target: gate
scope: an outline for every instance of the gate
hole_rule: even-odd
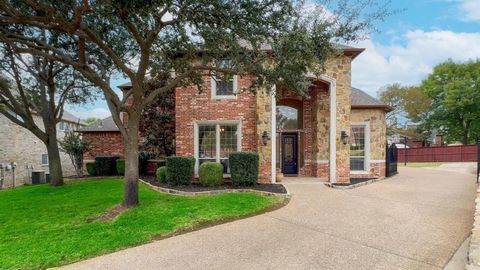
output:
[[[389,177],[394,175],[398,173],[397,167],[398,161],[397,148],[395,144],[388,145],[388,143],[387,142],[386,151],[386,177]]]

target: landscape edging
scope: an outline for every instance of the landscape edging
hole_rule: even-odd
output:
[[[359,183],[346,186],[331,184],[333,183],[325,183],[326,186],[331,188],[338,189],[351,189],[366,185],[381,181],[387,179],[387,177],[379,177],[381,178],[372,179]]]
[[[466,268],[468,270],[480,270],[480,188],[477,184],[477,192],[475,201],[475,205],[474,220],[472,229],[470,242],[468,252],[468,260]]]
[[[183,191],[172,189],[156,186],[144,180],[140,179],[140,182],[159,192],[177,195],[186,196],[191,196],[212,195],[226,193],[254,193],[263,196],[273,196],[280,197],[286,199],[290,199],[290,194],[288,190],[284,185],[284,187],[288,193],[277,193],[262,191],[251,189],[245,188],[247,189],[229,189],[217,190],[205,191],[193,192]]]

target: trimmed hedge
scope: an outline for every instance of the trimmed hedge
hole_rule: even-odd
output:
[[[110,156],[108,157],[96,157],[95,160],[96,174],[100,176],[106,176],[117,175],[116,161],[120,158],[118,157],[114,157]]]
[[[200,165],[199,170],[199,179],[200,183],[204,186],[218,186],[222,184],[223,182],[223,166],[221,163],[213,162],[205,162]]]
[[[86,168],[89,175],[94,176],[96,175],[96,167],[94,162],[87,162],[86,164]]]
[[[166,158],[166,180],[168,184],[173,185],[187,185],[191,183],[192,175],[193,177],[194,170],[195,158],[191,157],[171,156]]]
[[[118,176],[119,175],[125,175],[125,160],[121,159],[118,159],[116,162],[116,167]]]
[[[231,175],[232,184],[237,186],[242,185],[253,185],[257,182],[259,171],[259,157],[257,153],[249,152],[233,152],[235,153],[230,153],[229,158],[230,171]]]
[[[163,167],[166,166],[166,161],[164,160],[160,160],[158,161],[157,162],[157,168]]]
[[[163,167],[159,167],[156,172],[156,181],[162,183],[166,183],[166,173],[167,169],[166,166],[161,166]]]

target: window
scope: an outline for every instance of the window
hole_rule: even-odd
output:
[[[355,171],[365,171],[366,169],[366,125],[352,125],[351,129],[350,142],[350,170]]]
[[[198,135],[197,139],[198,147],[198,166],[205,162],[219,162],[223,164],[225,174],[231,173],[230,172],[228,161],[228,157],[231,152],[235,152],[240,150],[239,124],[220,124],[211,123],[207,124],[198,124]]]
[[[49,163],[48,154],[42,154],[41,161],[43,166],[44,165],[49,165]]]
[[[293,130],[298,129],[302,129],[301,124],[299,121],[299,114],[298,109],[293,107],[280,105],[276,107],[276,119],[277,129],[289,129]]]
[[[62,121],[59,124],[59,130],[68,132],[69,130],[70,132],[70,124],[68,122]]]
[[[211,79],[212,83],[211,85],[212,91],[212,98],[219,99],[224,99],[235,98],[237,87],[237,76],[229,74],[219,74],[217,75],[213,75]],[[222,61],[217,61],[215,66],[221,68],[229,68],[231,65],[231,61],[227,60],[220,60]]]

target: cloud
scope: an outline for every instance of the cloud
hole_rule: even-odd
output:
[[[111,114],[109,110],[104,108],[99,108],[89,109],[89,110],[81,108],[76,110],[74,109],[68,111],[77,117],[83,120],[89,117],[94,117],[99,119],[103,119],[108,117],[112,115]]]
[[[468,21],[480,21],[480,1],[478,0],[462,0],[459,6],[460,13],[459,16],[461,20]]]
[[[402,37],[403,45],[386,45],[368,40],[355,45],[355,46],[367,48],[364,52],[353,61],[352,68],[352,85],[360,88],[375,96],[379,88],[387,84],[398,83],[405,85],[417,85],[431,73],[434,66],[445,61],[450,58],[454,61],[463,61],[474,60],[480,57],[480,33],[460,33],[448,31],[433,31],[427,32],[420,30],[406,32]]]

